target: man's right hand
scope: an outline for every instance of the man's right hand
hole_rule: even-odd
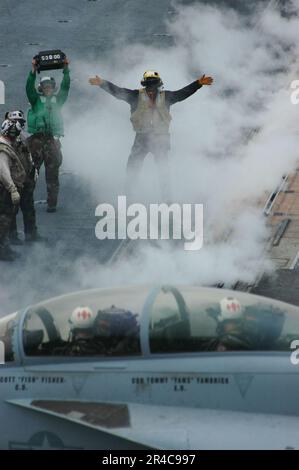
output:
[[[37,69],[37,63],[36,59],[33,58],[32,61],[32,72],[35,73]]]
[[[103,84],[104,80],[97,75],[96,76],[89,79],[89,81],[90,85],[101,86]]]
[[[18,189],[13,189],[11,192],[11,198],[13,205],[19,205],[20,201],[20,195],[18,191],[16,190]]]

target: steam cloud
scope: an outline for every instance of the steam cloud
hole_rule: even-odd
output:
[[[123,193],[126,163],[134,137],[129,119],[129,106],[88,83],[88,77],[97,74],[121,86],[138,89],[143,70],[154,69],[160,72],[166,89],[178,89],[204,74],[213,76],[215,81],[212,87],[204,87],[189,99],[172,107],[172,124],[171,177],[174,202],[204,203],[204,231],[205,243],[200,252],[185,253],[181,245],[175,246],[165,242],[158,248],[144,243],[136,244],[135,256],[128,259],[121,259],[114,265],[101,265],[90,257],[82,255],[73,264],[72,273],[58,280],[54,275],[47,293],[52,295],[81,288],[140,282],[174,282],[212,284],[222,281],[229,285],[237,281],[252,281],[261,270],[271,271],[273,267],[264,258],[264,250],[269,231],[261,210],[267,193],[274,189],[283,176],[296,168],[299,144],[297,125],[297,107],[290,102],[290,82],[296,78],[299,37],[299,1],[286,3],[283,16],[276,1],[256,8],[249,17],[226,7],[202,4],[185,6],[176,3],[176,13],[166,28],[174,43],[166,49],[131,43],[115,50],[106,61],[99,63],[72,61],[72,74],[75,78],[73,95],[78,97],[79,103],[69,103],[65,114],[67,126],[64,142],[65,167],[80,177],[97,202],[115,202],[116,196]],[[139,182],[140,202],[154,201],[159,190],[156,170],[152,157],[148,156]],[[40,247],[35,247],[30,263],[40,259]],[[26,289],[28,301],[39,296]],[[54,255],[43,250],[43,258]],[[60,259],[60,266],[62,273],[64,268]]]

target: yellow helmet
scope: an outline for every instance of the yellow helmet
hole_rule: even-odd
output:
[[[147,87],[159,87],[163,85],[161,78],[158,72],[150,70],[144,72],[142,82],[141,80],[141,85]]]
[[[146,71],[145,71],[143,75],[143,79],[145,80],[149,78],[160,78],[160,76],[158,72],[150,70]]]

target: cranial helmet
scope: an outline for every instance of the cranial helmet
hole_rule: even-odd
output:
[[[8,119],[12,121],[17,121],[20,123],[22,128],[24,127],[26,120],[24,114],[22,110],[17,110],[13,111],[6,112],[5,119]]]
[[[42,77],[40,80],[38,87],[38,91],[41,92],[42,92],[44,87],[49,85],[52,86],[53,90],[57,89],[56,88],[56,82],[54,78],[52,77]]]
[[[8,119],[5,119],[2,124],[1,127],[1,131],[2,135],[10,137],[18,137],[21,132],[22,128],[21,124],[17,121],[13,121]]]
[[[94,321],[96,316],[93,312],[89,307],[78,307],[73,310],[73,311],[69,320],[69,321],[71,325],[71,330],[80,329],[88,329],[93,327]]]
[[[144,71],[143,78],[141,81],[141,85],[147,88],[157,88],[163,85],[163,83],[160,76],[158,72],[150,70],[149,70],[145,72]]]
[[[240,303],[236,298],[232,297],[225,297],[227,298],[223,298],[220,302],[220,307],[221,311],[217,321],[221,322],[229,320],[234,320],[239,319],[241,318],[243,309]]]

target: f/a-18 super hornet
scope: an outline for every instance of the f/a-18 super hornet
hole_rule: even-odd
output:
[[[5,361],[0,367],[0,449],[137,449],[144,448],[167,449],[274,449],[299,448],[299,367],[294,346],[299,338],[299,308],[273,300],[234,291],[188,286],[134,286],[78,292],[46,301],[0,319],[0,338]]]

